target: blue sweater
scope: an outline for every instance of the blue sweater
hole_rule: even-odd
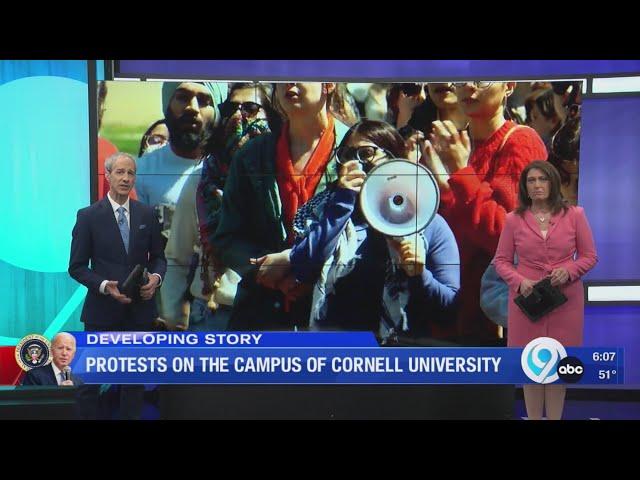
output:
[[[340,329],[377,331],[381,320],[381,302],[388,251],[384,237],[366,224],[357,206],[357,193],[347,189],[336,188],[325,206],[322,218],[311,224],[308,235],[297,239],[290,255],[292,269],[298,281],[305,283],[315,283],[325,262],[336,249],[339,237],[351,217],[355,227],[358,245],[356,253],[358,258],[355,268],[346,276],[337,281],[334,294],[328,300],[327,326]],[[447,223],[439,214],[433,220],[422,233],[425,239],[427,255],[425,268],[422,275],[409,278],[409,302],[406,309],[410,333],[419,336],[428,336],[430,332],[429,324],[434,321],[441,322],[452,320],[460,281],[460,264],[458,248],[453,234]]]

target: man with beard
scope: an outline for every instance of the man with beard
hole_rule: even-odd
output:
[[[168,328],[196,330],[226,330],[233,297],[227,299],[213,311],[208,303],[211,289],[204,288],[201,276],[194,266],[203,264],[199,224],[215,215],[219,207],[225,177],[233,154],[253,137],[269,131],[270,124],[275,120],[269,102],[270,93],[269,86],[248,83],[231,83],[227,100],[220,106],[222,121],[219,127],[208,125],[202,153],[204,158],[201,176],[192,175],[186,182],[178,200],[172,222],[173,227],[165,251],[170,268],[164,281],[161,296],[163,317],[168,323]],[[229,272],[225,278],[227,282],[233,273]],[[193,260],[195,251],[197,255],[197,263]],[[196,200],[198,204],[198,212],[196,215]]]
[[[217,109],[210,89],[202,83],[192,82],[166,83],[162,89],[176,86],[167,101],[163,97],[163,106],[170,142],[162,147],[142,156],[137,161],[137,175],[136,188],[139,201],[153,207],[161,224],[165,246],[170,232],[173,213],[181,191],[190,176],[200,177],[202,155],[201,142],[208,125],[215,122]],[[160,317],[155,320],[154,326],[159,329],[166,329],[161,298],[166,287],[158,292],[157,300]]]
[[[173,93],[165,112],[165,117],[171,143],[137,159],[137,192],[140,201],[162,211],[161,217],[164,225],[164,235],[168,236],[170,223],[167,218],[174,209],[186,180],[192,175],[200,176],[201,143],[207,125],[216,120],[216,107],[210,91],[204,84],[191,82],[185,82],[178,85]]]

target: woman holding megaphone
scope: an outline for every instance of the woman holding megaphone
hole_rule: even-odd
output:
[[[309,327],[314,330],[372,330],[385,340],[395,333],[423,337],[430,336],[432,322],[445,322],[451,318],[459,285],[459,256],[454,236],[444,219],[436,213],[425,229],[399,240],[384,235],[371,226],[357,200],[370,170],[386,160],[407,158],[407,150],[404,140],[394,127],[384,122],[365,120],[353,125],[335,152],[339,168],[339,179],[326,190],[314,197],[298,211],[294,220],[295,241],[290,254],[290,264],[297,283],[314,285]]]

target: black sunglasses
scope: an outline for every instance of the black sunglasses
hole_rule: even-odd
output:
[[[380,150],[386,158],[393,158],[394,156],[388,151],[380,147],[368,145],[356,147],[340,147],[335,150],[337,164],[343,165],[349,161],[356,160],[360,162],[365,172],[371,169],[374,165],[373,161],[377,156]]]
[[[225,118],[229,117],[239,110],[243,113],[249,116],[253,116],[257,114],[263,107],[259,104],[255,102],[249,101],[244,102],[240,103],[240,102],[225,101],[221,107],[221,115]]]

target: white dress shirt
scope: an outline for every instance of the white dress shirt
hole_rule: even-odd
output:
[[[60,386],[62,383],[63,379],[61,378],[61,374],[63,373],[56,365],[53,361],[51,363],[57,383]]]
[[[128,226],[130,229],[130,200],[128,196],[124,204],[121,205],[111,198],[110,192],[107,193],[107,198],[113,210],[114,216],[117,223],[119,215],[117,210],[121,207],[124,207],[124,215]],[[106,289],[106,285],[108,282],[108,280],[104,280],[100,285],[99,292],[105,295],[109,295]],[[156,275],[159,281],[158,286],[162,285],[162,277],[157,273],[152,273],[152,275]]]

